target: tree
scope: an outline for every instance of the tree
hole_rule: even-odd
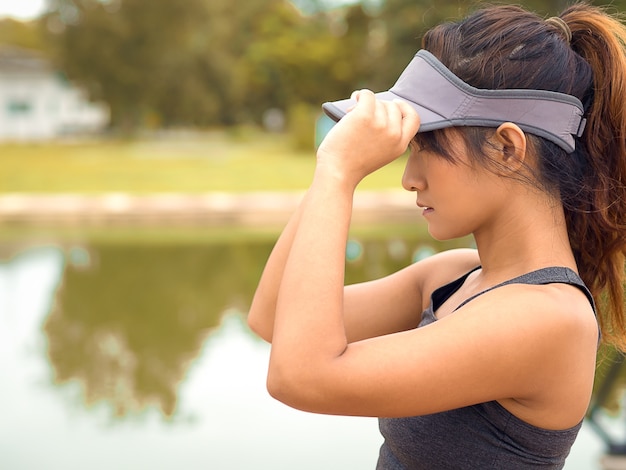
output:
[[[289,14],[284,5],[274,13],[264,16],[256,25],[255,37],[263,39],[250,45],[246,52],[244,65],[247,69],[243,76],[247,77],[247,85],[252,92],[247,103],[250,108],[258,110],[271,105],[285,107],[298,102],[319,106],[323,101],[346,96],[361,79],[368,74],[372,63],[367,57],[367,38],[370,20],[358,5],[350,9],[319,13],[312,17],[295,17]]]
[[[23,22],[7,18],[0,21],[0,45],[6,45],[15,46],[28,49],[41,51],[45,50],[45,42],[42,40],[41,33],[38,23],[33,21],[29,22]]]
[[[346,94],[365,70],[363,36],[367,35],[369,19],[358,5],[348,9],[304,15],[287,0],[251,0],[236,3],[229,0],[188,0],[181,2],[166,0],[53,0],[50,13],[45,20],[52,35],[57,63],[71,79],[85,86],[93,98],[107,102],[111,108],[113,125],[130,130],[149,123],[158,126],[189,126],[230,125],[248,121],[258,121],[266,109],[276,107],[284,109],[299,101],[318,105],[325,99]]]
[[[193,62],[187,53],[197,39],[197,32],[202,31],[208,19],[204,0],[187,0],[183,2],[173,2],[169,0],[125,0],[117,2],[101,2],[97,0],[55,0],[52,11],[45,19],[53,35],[54,48],[56,62],[69,77],[85,86],[93,98],[107,102],[111,108],[113,125],[131,130],[154,116],[159,122],[163,113],[158,107],[159,101],[154,98],[164,91],[163,83],[175,75],[177,79],[185,75]]]

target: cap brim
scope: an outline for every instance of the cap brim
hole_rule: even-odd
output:
[[[449,120],[427,108],[405,99],[397,95],[390,91],[376,93],[375,95],[378,100],[385,101],[401,100],[412,106],[416,111],[420,118],[420,127],[418,132],[425,132],[437,129],[448,127],[452,125]],[[332,119],[337,122],[347,114],[356,104],[356,100],[350,98],[341,100],[323,103],[322,107],[323,111]]]

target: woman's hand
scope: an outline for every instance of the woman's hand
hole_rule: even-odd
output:
[[[374,93],[368,90],[362,90],[353,92],[352,97],[358,104],[332,128],[318,149],[317,156],[318,171],[328,171],[335,176],[352,183],[355,187],[364,177],[396,159],[405,151],[408,145],[417,132],[420,123],[418,114],[409,104],[401,100],[381,101],[376,99]]]

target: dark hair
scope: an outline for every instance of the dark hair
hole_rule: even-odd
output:
[[[570,241],[581,277],[593,294],[600,311],[599,319],[604,339],[626,351],[626,327],[624,303],[624,265],[626,249],[626,74],[626,30],[619,20],[602,9],[585,3],[578,3],[567,8],[560,16],[571,30],[571,43],[565,27],[561,27],[519,7],[510,5],[483,8],[458,23],[444,23],[428,31],[423,39],[423,47],[435,55],[458,77],[477,88],[495,89],[512,88],[541,89],[560,92],[578,97],[584,105],[587,125],[582,137],[577,139],[575,151],[570,154],[543,138],[527,135],[528,141],[537,158],[535,171],[528,180],[542,189],[560,197],[564,208]],[[478,163],[486,166],[491,163],[483,150],[494,129],[476,128],[455,128],[464,138],[470,154]],[[454,159],[447,146],[446,134],[449,129],[416,135],[417,146],[427,146],[448,159]]]

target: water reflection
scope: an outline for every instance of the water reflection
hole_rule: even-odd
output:
[[[53,309],[43,325],[48,339],[48,355],[54,370],[54,378],[57,384],[77,380],[82,384],[85,402],[89,405],[105,400],[111,403],[116,417],[140,411],[151,405],[158,407],[166,417],[171,417],[176,410],[177,388],[208,335],[219,323],[222,312],[232,306],[244,307],[249,304],[250,291],[259,274],[260,259],[268,255],[265,247],[253,250],[246,246],[113,246],[90,246],[90,264],[66,264],[61,285],[57,293]]]
[[[264,262],[272,248],[270,243],[181,244],[96,244],[67,247],[43,247],[20,253],[0,263],[0,417],[0,469],[134,469],[138,468],[233,469],[373,469],[380,443],[376,420],[312,415],[292,410],[271,399],[264,389],[269,347],[251,334],[245,323],[245,313]],[[351,283],[388,273],[443,246],[425,244],[418,240],[383,239],[379,240],[355,240],[345,276]],[[565,469],[595,469],[602,444],[585,425]]]

